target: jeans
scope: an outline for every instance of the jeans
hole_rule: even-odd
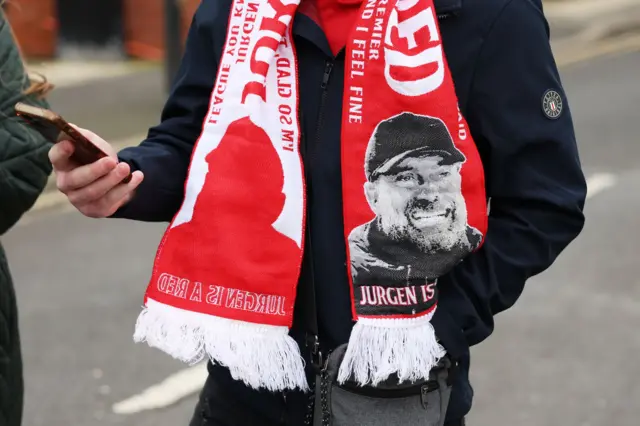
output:
[[[209,376],[202,390],[191,421],[189,426],[303,426],[310,402],[311,394],[306,394],[300,391],[289,391],[285,393],[274,393],[264,390],[258,391],[247,387],[241,382],[233,380],[228,370],[222,367],[209,365]],[[447,422],[445,426],[464,426],[464,419],[453,422]]]

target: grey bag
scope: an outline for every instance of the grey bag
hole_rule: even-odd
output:
[[[298,310],[299,319],[306,330],[306,345],[310,350],[311,362],[316,371],[315,392],[312,394],[305,421],[306,426],[443,426],[451,392],[451,375],[456,369],[447,355],[431,372],[429,380],[415,383],[398,383],[397,377],[392,377],[375,387],[363,387],[348,382],[343,385],[337,383],[338,371],[347,348],[346,344],[339,346],[325,360],[320,349],[315,294],[315,287],[309,228],[307,228],[307,251],[303,261],[307,263],[309,275],[304,278],[298,290],[303,309]]]
[[[443,426],[451,392],[451,387],[448,380],[451,369],[451,362],[446,356],[434,370],[432,370],[430,379],[420,382],[399,384],[397,378],[391,378],[375,387],[364,387],[348,382],[343,385],[337,384],[337,374],[346,350],[346,345],[342,345],[329,355],[320,373],[316,375],[315,394],[315,404],[313,426]]]

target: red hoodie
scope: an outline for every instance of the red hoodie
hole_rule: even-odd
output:
[[[301,11],[319,24],[325,33],[334,56],[344,47],[356,19],[362,0],[303,0],[301,6]]]

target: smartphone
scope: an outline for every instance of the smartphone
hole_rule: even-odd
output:
[[[74,152],[70,159],[81,165],[88,165],[109,155],[101,149],[78,131],[59,115],[47,109],[21,103],[17,103],[14,107],[17,115],[25,121],[28,125],[36,130],[48,140],[55,144],[62,140],[70,140],[74,146]],[[129,182],[131,178],[131,174],[122,181]]]

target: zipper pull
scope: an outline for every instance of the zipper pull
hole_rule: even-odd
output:
[[[420,396],[421,400],[421,404],[426,411],[428,408],[428,392],[429,392],[427,383],[421,387],[421,392]]]
[[[326,62],[324,74],[323,79],[321,86],[323,90],[327,87],[329,81],[333,66],[333,62],[327,61],[329,62]]]

